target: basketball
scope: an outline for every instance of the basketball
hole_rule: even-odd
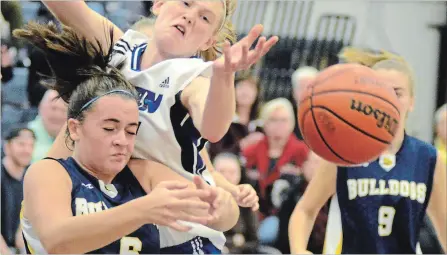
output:
[[[301,90],[298,105],[298,115],[299,127],[306,143],[310,149],[323,158],[338,165],[347,166],[360,164],[374,160],[390,145],[399,126],[400,114],[400,104],[394,91],[387,81],[379,77],[375,71],[365,66],[354,64],[339,64],[330,67],[321,72],[312,84]]]

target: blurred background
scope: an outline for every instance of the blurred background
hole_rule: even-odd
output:
[[[227,135],[220,142],[207,146],[215,166],[233,183],[248,183],[256,188],[261,198],[261,210],[255,213],[241,208],[241,218],[235,228],[227,232],[227,253],[290,253],[287,234],[289,217],[311,178],[316,156],[307,151],[296,123],[296,104],[295,97],[297,88],[316,76],[319,71],[338,62],[338,53],[345,46],[353,45],[374,50],[387,50],[403,56],[414,69],[416,80],[416,106],[407,123],[407,133],[437,146],[445,154],[446,133],[447,61],[447,10],[445,2],[332,1],[249,1],[239,0],[238,7],[233,19],[240,38],[254,25],[261,22],[265,27],[264,35],[279,35],[280,41],[250,72],[237,74],[236,81],[237,113]],[[13,253],[20,253],[23,243],[15,225],[10,223],[20,216],[13,211],[21,201],[21,177],[11,178],[3,162],[15,162],[15,167],[25,170],[30,163],[43,158],[66,119],[66,105],[59,100],[52,100],[58,95],[53,91],[48,91],[39,84],[39,73],[49,74],[50,70],[39,52],[11,37],[12,30],[31,20],[43,22],[55,21],[46,8],[39,1],[2,1],[0,21],[1,31],[1,136],[2,140],[1,217],[1,229],[3,240]],[[151,1],[87,1],[91,8],[108,18],[123,30],[127,29],[141,17],[150,15]],[[328,205],[319,213],[309,244],[309,250],[315,253],[322,253],[328,209]],[[267,155],[262,159],[259,147],[270,136],[278,136],[295,145],[294,149],[279,148],[279,156]],[[421,245],[424,253],[441,253],[429,221],[421,233]],[[27,128],[36,135],[28,141],[16,141],[13,133],[22,128]],[[283,156],[290,158],[289,162],[279,165],[277,160]],[[281,115],[279,108],[294,113]],[[283,118],[284,122],[276,122],[270,120]]]

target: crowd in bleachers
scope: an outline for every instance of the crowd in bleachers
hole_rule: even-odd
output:
[[[247,208],[241,208],[240,218],[235,227],[226,233],[227,239],[227,253],[290,253],[288,237],[288,222],[296,203],[303,194],[312,176],[318,156],[310,152],[302,140],[296,120],[296,101],[298,88],[312,81],[318,74],[317,68],[307,66],[291,70],[290,66],[282,67],[281,63],[288,62],[281,57],[281,45],[278,45],[275,58],[265,59],[269,67],[262,69],[258,78],[246,73],[238,74],[235,82],[237,107],[233,122],[223,139],[207,147],[214,165],[232,184],[248,184],[254,186],[260,198],[260,208],[258,212],[254,212]],[[43,158],[66,120],[67,107],[60,99],[56,99],[58,93],[44,88],[39,81],[40,74],[49,74],[50,70],[39,52],[28,45],[24,45],[11,37],[11,30],[20,27],[31,19],[43,22],[54,21],[53,17],[40,2],[3,2],[1,4],[2,47],[1,72],[2,76],[1,97],[2,176],[1,181],[1,228],[0,253],[5,254],[6,249],[14,253],[23,252],[24,246],[19,229],[20,204],[22,197],[21,180],[26,169],[31,163]],[[107,17],[122,29],[126,29],[141,16],[148,15],[151,2],[106,2],[88,2],[92,9]],[[321,211],[316,221],[309,243],[308,250],[320,254],[323,248],[328,209],[328,204]],[[447,111],[445,105],[437,114],[437,148],[445,154]],[[433,232],[428,228],[427,233],[422,233],[421,237],[429,253],[439,253],[439,246],[433,236]],[[280,42],[288,47],[301,45],[299,40]],[[282,91],[271,93],[265,88],[274,88]],[[286,53],[284,58],[294,57]],[[276,86],[269,86],[273,81]]]

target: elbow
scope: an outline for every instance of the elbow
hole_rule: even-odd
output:
[[[209,225],[212,229],[222,232],[225,232],[233,228],[237,223],[240,215],[240,210],[236,203],[236,206],[231,209],[225,217],[222,217]]]
[[[201,133],[202,137],[206,139],[207,140],[212,143],[216,143],[220,141],[226,133],[226,130],[222,131],[216,130],[218,129],[212,130],[207,130],[205,127]]]
[[[63,240],[60,235],[43,235],[40,239],[41,242],[43,247],[48,254],[76,254],[81,253],[77,250],[70,249],[70,244],[69,246],[70,241],[63,241]]]

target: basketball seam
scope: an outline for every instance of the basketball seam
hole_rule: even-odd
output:
[[[337,114],[335,112],[324,106],[313,106],[313,108],[318,108],[323,109],[329,112],[346,124],[358,131],[365,135],[378,141],[385,144],[390,144],[390,142],[388,142],[373,135],[372,135],[348,122],[348,121],[343,118]]]
[[[328,149],[337,157],[343,161],[349,164],[356,164],[353,162],[351,162],[347,160],[342,157],[336,152],[332,149],[332,148],[326,141],[320,130],[317,122],[316,121],[315,115],[313,109],[313,99],[312,101],[313,96],[313,92],[314,88],[312,87],[311,95],[310,99],[311,101],[311,105],[310,109],[312,116],[313,121],[319,135],[321,139]]]
[[[375,95],[367,92],[352,90],[337,90],[333,91],[324,91],[313,94],[310,96],[306,97],[305,99],[301,100],[299,104],[303,101],[308,99],[312,96],[312,97],[324,94],[334,93],[341,92],[350,92],[355,93],[368,95],[373,97],[378,98],[386,102],[392,106],[399,114],[400,116],[400,112],[398,108],[393,103],[386,99],[380,96]]]

